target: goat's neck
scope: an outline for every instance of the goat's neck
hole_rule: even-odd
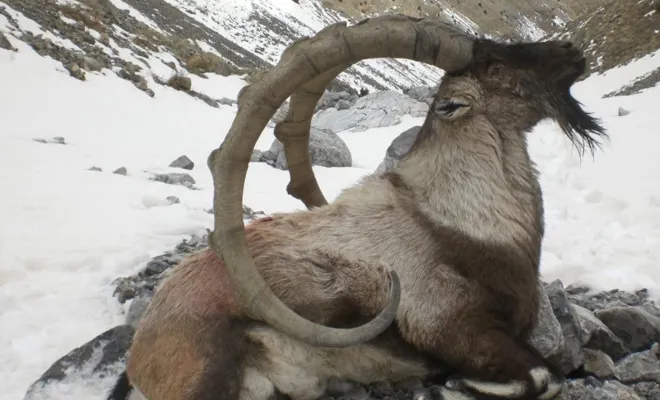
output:
[[[541,192],[536,170],[528,154],[524,135],[518,132],[498,130],[487,119],[475,117],[468,125],[454,124],[450,127],[431,126],[439,122],[427,122],[422,130],[429,129],[430,134],[421,133],[418,141],[411,151],[400,163],[397,170],[413,192],[413,198],[418,209],[437,224],[456,229],[472,237],[491,242],[537,246],[543,233],[542,215],[543,211]]]

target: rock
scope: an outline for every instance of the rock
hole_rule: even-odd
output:
[[[135,86],[140,90],[145,91],[149,89],[148,84],[148,82],[143,78],[142,78],[137,82],[136,81]]]
[[[551,304],[553,312],[560,324],[563,333],[564,343],[563,357],[561,362],[562,368],[565,374],[572,372],[579,368],[584,363],[584,353],[582,349],[581,330],[579,324],[577,315],[571,306],[564,290],[563,285],[558,279],[545,286]]]
[[[570,301],[587,309],[593,311],[620,306],[641,306],[648,312],[655,316],[660,316],[660,310],[653,301],[649,300],[649,294],[647,289],[642,289],[633,293],[622,291],[616,289],[594,293],[587,287],[583,285],[572,285],[567,288]]]
[[[631,385],[635,391],[641,398],[651,400],[660,400],[660,384],[653,382],[642,382]]]
[[[389,90],[372,93],[358,99],[350,109],[338,110],[334,108],[329,108],[315,114],[312,120],[312,127],[336,133],[347,130],[360,131],[372,128],[391,126],[399,123],[402,116],[409,115],[416,117],[422,117],[427,114],[429,107],[426,103],[420,102],[398,92]]]
[[[101,171],[103,170],[99,167],[93,166],[89,168],[88,169],[88,170],[93,171],[103,172]]]
[[[184,76],[178,74],[174,74],[170,79],[169,78],[166,84],[171,87],[177,90],[183,91],[187,91],[191,90],[192,86],[192,81],[190,77]]]
[[[628,306],[624,307],[617,307],[596,311],[595,314],[615,335],[621,339],[623,343],[630,351],[635,352],[641,351],[650,348],[653,343],[660,342],[660,319],[652,315],[639,306]]]
[[[429,105],[432,103],[434,95],[436,94],[437,90],[433,88],[426,86],[415,86],[403,91],[403,93],[412,98],[421,102],[423,102]]]
[[[630,388],[615,380],[609,380],[600,385],[586,386],[585,395],[579,399],[582,400],[643,400],[635,393],[634,389]],[[601,383],[597,381],[593,383]]]
[[[378,167],[375,172],[377,174],[383,173],[394,169],[402,158],[409,152],[413,145],[422,126],[413,126],[400,134],[398,137],[394,139],[386,151],[386,154],[383,162]]]
[[[180,168],[188,170],[192,170],[194,167],[194,162],[189,159],[186,155],[182,155],[176,159],[169,164],[169,167],[176,168]]]
[[[123,176],[127,175],[127,169],[125,167],[121,167],[112,172],[114,173],[112,174],[125,175]]]
[[[167,173],[163,174],[157,174],[151,179],[168,184],[181,185],[192,189],[196,182],[189,174],[181,173]]]
[[[310,131],[309,149],[312,165],[331,167],[350,167],[352,164],[352,157],[349,149],[345,142],[337,135],[333,133],[323,131],[312,127]],[[288,168],[282,143],[276,138],[268,151],[262,153],[261,159],[265,161],[270,160],[275,168],[285,170]]]
[[[539,291],[540,297],[540,307],[537,325],[531,334],[530,340],[530,344],[539,351],[542,356],[554,361],[561,361],[564,348],[564,339],[562,335],[562,328],[558,320],[553,311],[552,305],[546,291],[540,283],[541,286]]]
[[[614,371],[615,365],[611,358],[603,352],[599,350],[584,349],[585,362],[584,363],[584,372],[597,378],[603,380],[611,379],[614,375]]]
[[[84,56],[83,59],[83,68],[88,71],[97,72],[102,70],[103,66],[100,62],[93,58],[88,56]]]
[[[350,107],[354,104],[349,101],[344,99],[339,99],[335,105],[335,108],[338,110],[345,110],[350,108]]]
[[[84,72],[79,66],[76,62],[70,62],[62,65],[66,68],[65,69],[69,72],[71,76],[82,81],[86,81],[86,77]]]
[[[644,381],[652,381],[656,383],[660,383],[660,344],[655,343],[650,350],[632,354],[618,361],[615,367],[615,375],[618,380],[625,383],[634,383]]]
[[[630,353],[621,340],[601,321],[589,310],[577,305],[573,304],[571,305],[577,316],[581,334],[582,345],[586,348],[602,351],[608,355],[615,361]]]
[[[630,110],[629,112],[628,110],[623,108],[624,107],[619,107],[618,110],[618,116],[625,116],[630,114]]]
[[[136,328],[140,320],[146,311],[150,303],[152,296],[148,294],[136,297],[132,299],[128,312],[126,316],[126,325]]]
[[[224,97],[221,98],[217,100],[219,104],[232,106],[233,105],[237,104],[237,101],[235,100]]]
[[[144,272],[148,275],[156,275],[162,273],[176,263],[171,262],[171,258],[167,255],[163,255],[155,257],[147,263],[146,267]]]
[[[250,162],[260,162],[262,158],[262,151],[258,150],[259,149],[254,149],[251,156]]]
[[[0,48],[16,52],[18,50],[14,48],[11,43],[1,31],[0,33]]]
[[[326,90],[319,100],[315,108],[315,112],[323,111],[330,108],[334,108],[339,110],[343,109],[347,109],[353,106],[358,98],[358,96],[354,94],[349,93],[345,91],[336,91]]]
[[[48,143],[66,145],[67,143],[64,137],[58,136],[54,137],[50,138],[52,139],[37,138],[33,138],[33,142],[34,141],[41,143]]]
[[[85,344],[73,350],[52,364],[28,390],[24,400],[34,400],[46,398],[42,392],[46,390],[46,386],[54,381],[61,381],[71,376],[81,377],[90,380],[94,379],[92,374],[107,373],[110,367],[121,362],[130,346],[134,332],[134,328],[128,325],[120,325],[97,336]]]
[[[180,199],[178,197],[174,196],[168,196],[167,195],[166,200],[168,200],[170,204],[178,204],[180,203]]]

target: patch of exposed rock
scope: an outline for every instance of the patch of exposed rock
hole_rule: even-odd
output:
[[[352,107],[345,109],[328,108],[314,115],[311,125],[317,128],[335,133],[347,130],[361,131],[373,128],[390,126],[399,123],[404,115],[409,115],[413,117],[425,117],[429,108],[427,103],[419,101],[397,91],[386,90],[371,93],[358,99]]]
[[[557,32],[547,36],[553,39],[570,40],[581,46],[585,51],[588,63],[587,71],[582,75],[581,79],[585,79],[594,73],[601,73],[605,71],[643,57],[660,49],[660,36],[657,32],[660,21],[660,12],[658,12],[656,0],[608,0],[598,5],[594,10],[587,12],[572,20]]]

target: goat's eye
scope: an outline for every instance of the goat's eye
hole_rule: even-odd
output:
[[[500,75],[503,68],[502,64],[498,62],[492,62],[487,66],[486,73],[489,76],[496,76]]]

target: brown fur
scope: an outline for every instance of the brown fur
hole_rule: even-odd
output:
[[[548,363],[526,342],[538,315],[538,279],[541,244],[544,232],[542,195],[537,172],[527,152],[526,133],[543,118],[553,117],[578,136],[600,128],[574,102],[566,90],[585,66],[580,53],[559,43],[519,49],[515,59],[505,45],[497,52],[489,42],[475,47],[475,64],[444,79],[415,145],[393,172],[367,177],[325,207],[274,216],[248,225],[245,236],[258,271],[277,296],[293,310],[311,321],[334,327],[358,326],[377,314],[388,300],[388,268],[397,272],[401,282],[401,300],[394,326],[370,343],[346,348],[317,348],[287,336],[245,314],[223,263],[209,250],[203,250],[180,264],[159,288],[136,333],[128,364],[128,377],[149,400],[206,399],[222,391],[226,400],[268,400],[280,392],[296,400],[313,400],[322,394],[328,379],[335,378],[364,382],[422,376],[448,365],[467,377],[440,390],[440,399],[509,398],[523,399],[550,398],[558,392],[562,379],[555,366]],[[460,385],[471,395],[460,395],[455,389]],[[544,61],[544,51],[553,56],[552,63]]]

